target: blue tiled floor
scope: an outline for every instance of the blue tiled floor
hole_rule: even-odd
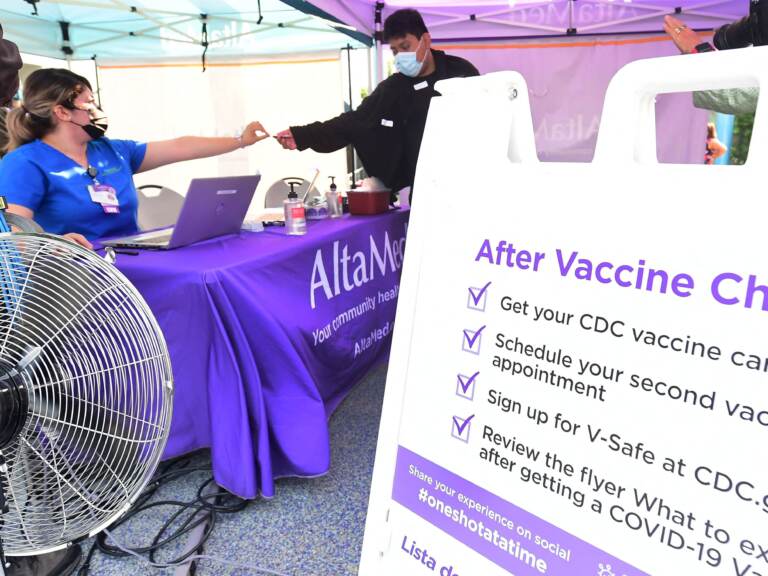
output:
[[[245,510],[235,514],[221,515],[204,553],[238,563],[260,566],[289,576],[343,576],[356,574],[362,541],[386,372],[382,365],[370,373],[337,410],[330,422],[332,455],[331,469],[326,476],[313,479],[283,479],[278,481],[274,500],[252,502]],[[134,558],[119,559],[106,556],[97,552],[92,562],[90,574],[108,576],[171,575],[174,569],[155,569]],[[127,545],[146,544],[171,511],[161,509],[135,517],[115,533]],[[211,474],[195,473],[162,488],[155,498],[192,499],[199,485]],[[239,576],[264,574],[251,569],[240,569],[204,560],[199,562],[197,574],[203,576]],[[206,453],[194,457],[203,465],[210,463]],[[83,553],[87,553],[90,543],[83,543]],[[169,549],[165,559],[179,550]]]

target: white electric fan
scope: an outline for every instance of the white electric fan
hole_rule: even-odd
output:
[[[157,323],[141,296],[119,271],[95,253],[66,240],[50,235],[6,232],[7,226],[0,212],[0,308],[0,558],[0,574],[4,574],[4,555],[21,556],[50,552],[101,531],[128,510],[152,476],[167,441],[172,409],[172,374],[166,345]]]

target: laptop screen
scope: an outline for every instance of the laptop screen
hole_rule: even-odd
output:
[[[104,242],[105,245],[118,246],[174,248],[229,234],[235,234],[239,232],[261,176],[257,175],[192,179],[190,186],[167,246],[163,246],[161,242],[155,245],[150,241],[142,241],[138,244],[133,243],[139,240],[136,236],[115,239]]]

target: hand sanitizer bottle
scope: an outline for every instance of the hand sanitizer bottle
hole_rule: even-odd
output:
[[[284,202],[284,210],[285,226],[287,234],[292,235],[302,235],[306,234],[306,221],[304,204],[298,196],[294,188],[296,182],[288,182],[291,189],[286,200]]]
[[[342,199],[339,194],[335,182],[335,177],[330,175],[331,182],[330,189],[325,193],[328,206],[328,213],[331,218],[337,218],[343,216],[342,205]]]

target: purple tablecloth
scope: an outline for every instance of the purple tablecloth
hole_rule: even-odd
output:
[[[330,463],[327,418],[363,375],[389,350],[409,212],[395,211],[382,215],[310,222],[307,236],[291,238],[282,227],[215,240],[168,252],[142,251],[138,256],[118,255],[117,265],[145,297],[168,341],[175,382],[174,413],[165,457],[174,457],[206,446],[211,448],[215,481],[233,493],[246,498],[274,495],[273,478],[284,476],[316,476],[327,472]]]

